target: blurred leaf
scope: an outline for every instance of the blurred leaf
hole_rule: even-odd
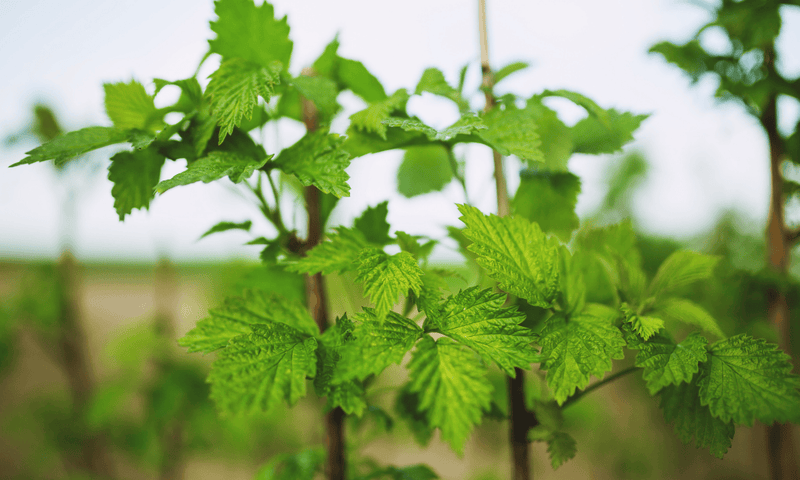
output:
[[[716,256],[705,255],[685,250],[681,250],[674,253],[667,258],[659,268],[648,289],[648,296],[659,298],[674,293],[679,292],[682,288],[698,281],[711,278],[720,258]]]
[[[496,85],[504,79],[512,74],[525,69],[530,66],[527,62],[523,62],[514,62],[507,65],[494,72],[494,84]]]
[[[151,201],[155,197],[154,189],[159,182],[160,174],[166,158],[154,149],[149,148],[130,152],[125,151],[120,152],[111,157],[111,163],[109,167],[108,179],[113,183],[111,193],[114,198],[114,206],[120,221],[135,209],[148,209]]]
[[[581,189],[580,178],[570,173],[550,174],[544,173],[538,174],[523,170],[519,187],[512,201],[512,211],[532,222],[538,223],[542,230],[546,232],[554,233],[565,241],[569,240],[572,231],[578,228],[579,220],[575,210],[578,195]]]
[[[336,83],[332,80],[328,78],[320,76],[312,76],[300,75],[291,81],[299,93],[301,95],[312,102],[316,107],[320,116],[324,119],[332,118],[336,114],[340,107],[336,100],[338,93]]]
[[[296,454],[282,454],[274,456],[265,466],[260,469],[254,480],[314,480],[316,472],[321,471],[325,462],[326,454],[324,449],[320,448],[312,448]]]
[[[633,140],[633,133],[648,116],[644,115],[636,115],[626,112],[621,113],[612,109],[607,111],[608,115],[608,123],[606,124],[595,116],[589,116],[575,124],[570,130],[572,140],[574,145],[573,149],[574,153],[593,154],[614,153],[620,151],[624,145]]]
[[[468,101],[461,96],[460,91],[449,85],[445,79],[444,74],[439,70],[435,68],[427,68],[424,72],[415,89],[415,94],[420,95],[424,92],[430,93],[447,98],[455,102],[462,114],[470,110]]]
[[[548,445],[547,451],[550,457],[552,467],[555,471],[568,460],[575,457],[577,451],[576,442],[572,436],[564,432],[554,432],[547,441]]]
[[[257,7],[251,0],[217,0],[215,4],[215,12],[219,19],[211,23],[211,30],[217,34],[216,38],[209,40],[210,51],[221,55],[224,60],[238,58],[255,63],[263,67],[268,67],[276,61],[280,62],[285,68],[289,67],[293,44],[289,37],[290,30],[286,17],[280,20],[275,20],[273,6],[266,2]]]
[[[410,147],[405,150],[402,162],[398,170],[398,192],[408,198],[435,191],[440,191],[453,180],[453,173],[447,149],[441,145],[433,144],[429,145]]]
[[[351,124],[354,128],[375,134],[385,140],[387,139],[386,134],[387,126],[383,122],[390,118],[391,114],[399,110],[404,110],[409,97],[405,89],[399,89],[390,97],[380,101],[370,104],[364,109],[350,116]]]
[[[383,87],[377,78],[368,71],[362,62],[347,59],[339,57],[338,62],[338,67],[337,76],[340,82],[354,93],[369,103],[379,102],[387,98],[387,96]]]
[[[153,97],[148,95],[143,85],[132,79],[130,83],[122,83],[104,84],[105,100],[105,111],[117,129],[122,130],[138,129],[148,130],[161,124],[161,116],[155,107]]]
[[[252,225],[252,222],[248,220],[240,223],[224,221],[218,223],[211,227],[211,228],[201,235],[200,239],[205,237],[214,233],[222,232],[232,230],[240,230],[249,231]]]
[[[387,221],[388,211],[388,201],[384,201],[373,207],[368,207],[354,222],[354,228],[362,233],[367,241],[373,244],[380,245],[385,245],[393,241],[389,235],[390,226]]]

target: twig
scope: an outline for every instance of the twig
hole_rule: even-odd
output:
[[[566,408],[579,400],[584,396],[594,390],[623,376],[624,376],[635,371],[640,367],[631,366],[607,377],[595,383],[583,390],[568,398],[562,405],[562,409]]]

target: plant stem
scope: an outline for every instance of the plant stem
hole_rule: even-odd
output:
[[[511,456],[514,480],[528,480],[532,478],[530,466],[530,452],[529,443],[527,438],[529,429],[539,423],[535,414],[527,409],[525,402],[524,387],[525,383],[524,370],[515,367],[515,377],[507,379],[509,402],[509,437],[511,449]],[[479,23],[481,67],[483,77],[482,84],[486,99],[485,112],[491,110],[496,104],[493,91],[494,80],[489,60],[487,23],[486,16],[486,0],[479,0]],[[493,150],[494,173],[496,188],[498,211],[498,215],[502,217],[510,215],[510,205],[506,181],[504,174],[501,154]]]
[[[600,387],[632,372],[636,371],[640,367],[631,366],[607,377],[593,384],[582,391],[577,393],[566,400],[562,406],[562,409],[566,408],[579,400],[587,394]]]

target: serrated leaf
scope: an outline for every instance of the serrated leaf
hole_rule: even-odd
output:
[[[263,67],[268,67],[276,60],[288,69],[293,46],[289,36],[290,29],[286,19],[275,20],[273,7],[268,1],[257,7],[252,0],[216,0],[215,9],[218,19],[211,23],[211,30],[217,34],[216,38],[209,41],[211,52],[219,54],[225,59],[239,58],[256,63]]]
[[[481,290],[476,286],[462,291],[450,297],[440,306],[436,315],[427,319],[425,323],[426,330],[434,329],[471,348],[483,357],[494,362],[511,377],[515,377],[514,367],[529,369],[531,363],[537,361],[538,355],[531,345],[535,338],[530,330],[519,325],[526,317],[514,307],[504,307],[507,295],[500,293],[493,293],[491,289]]]
[[[250,177],[254,172],[262,167],[271,156],[256,160],[249,156],[227,151],[210,151],[206,156],[189,164],[186,170],[169,179],[158,183],[155,188],[157,192],[163,193],[172,188],[198,182],[209,183],[227,176],[233,183],[239,183]]]
[[[148,209],[150,202],[154,196],[154,188],[158,183],[162,167],[165,162],[165,157],[153,149],[146,149],[132,152],[120,152],[111,157],[111,163],[109,167],[108,179],[113,183],[111,193],[114,198],[114,207],[121,221],[134,209]]]
[[[701,403],[708,406],[714,416],[726,421],[751,426],[755,418],[768,425],[774,422],[800,421],[800,377],[791,373],[792,369],[790,358],[775,345],[767,343],[764,339],[756,339],[744,334],[716,342],[708,348],[708,361],[702,365],[701,372],[697,381]]]
[[[627,303],[623,303],[620,307],[621,312],[625,315],[625,322],[629,324],[634,331],[645,341],[649,339],[664,327],[664,323],[663,320],[657,317],[647,316],[641,315],[629,307]]]
[[[573,458],[577,452],[577,443],[573,437],[564,432],[554,432],[547,440],[548,445],[547,449],[551,462],[552,468],[556,470],[567,461]]]
[[[540,174],[523,172],[520,176],[520,184],[512,202],[512,212],[532,222],[536,222],[543,231],[554,233],[565,241],[569,240],[573,231],[579,227],[579,220],[575,210],[578,196],[581,190],[580,178],[570,173],[548,174]]]
[[[353,381],[348,381],[339,384],[333,385],[328,389],[327,398],[326,409],[340,408],[348,415],[354,415],[361,418],[367,406],[364,387],[361,382]]]
[[[709,447],[711,454],[721,459],[730,447],[735,431],[734,423],[716,418],[712,415],[708,407],[701,404],[698,387],[692,383],[682,383],[676,386],[670,385],[660,390],[660,407],[663,411],[665,419],[668,423],[674,423],[676,433],[683,444],[689,444],[694,437],[696,448]]]
[[[338,93],[336,83],[332,80],[328,78],[320,76],[311,76],[301,75],[292,79],[292,84],[302,96],[311,101],[316,107],[320,115],[325,119],[333,117],[340,108],[336,100]]]
[[[527,101],[525,109],[535,120],[537,127],[536,131],[541,142],[540,148],[544,158],[544,163],[535,165],[534,169],[538,172],[568,173],[568,162],[573,152],[573,146],[569,129],[559,118],[556,112],[542,104],[538,97],[533,97]]]
[[[408,198],[432,192],[441,190],[452,181],[454,175],[450,162],[448,150],[443,146],[435,144],[407,148],[397,174],[398,182],[398,192]]]
[[[541,149],[541,141],[537,131],[536,114],[527,109],[507,108],[503,110],[496,108],[486,114],[483,118],[483,122],[488,129],[478,132],[478,136],[485,140],[489,146],[503,155],[515,155],[524,161],[533,162],[544,162],[545,158]]]
[[[677,385],[690,382],[699,369],[699,363],[705,362],[707,358],[706,351],[707,340],[696,332],[691,334],[679,344],[675,344],[672,340],[664,336],[660,335],[638,345],[639,352],[636,357],[635,366],[644,368],[643,376],[651,395],[655,395],[661,389],[672,384]]]
[[[375,305],[376,311],[379,317],[386,315],[397,302],[400,296],[404,296],[411,290],[418,294],[422,285],[421,279],[423,272],[412,255],[407,252],[402,252],[392,255],[387,254],[381,250],[373,248],[362,251],[358,259],[356,282],[364,284],[364,292]]]
[[[338,80],[347,88],[367,102],[372,103],[384,100],[387,96],[384,89],[379,80],[366,69],[362,62],[339,57],[337,73]]]
[[[500,217],[493,215],[485,215],[476,208],[466,205],[457,205],[462,215],[460,219],[468,227],[462,231],[466,237],[473,242],[468,248],[478,256],[477,261],[499,284],[500,288],[509,293],[523,298],[533,305],[547,308],[551,306],[556,294],[558,283],[558,263],[557,242],[545,235],[537,225],[519,217]]]
[[[560,90],[546,90],[535,97],[538,98],[542,98],[554,96],[564,98],[583,108],[591,115],[601,122],[601,124],[609,128],[611,127],[611,121],[609,113],[595,102],[584,95],[570,90],[558,89]]]
[[[354,228],[362,233],[365,239],[372,244],[383,246],[391,242],[392,240],[389,235],[390,226],[386,219],[388,215],[388,201],[384,201],[373,207],[368,207],[354,222]]]
[[[177,342],[180,346],[188,348],[188,353],[197,352],[208,353],[227,346],[231,338],[251,333],[253,324],[265,324],[282,323],[307,336],[315,336],[319,334],[318,328],[303,305],[299,301],[287,299],[279,295],[253,290],[246,290],[243,297],[227,297],[223,306],[209,310],[209,317],[199,321],[196,326]]]
[[[595,304],[588,304],[582,313],[574,316],[568,321],[562,315],[555,315],[546,321],[539,343],[542,347],[542,369],[547,371],[547,383],[559,405],[575,392],[576,388],[583,389],[588,385],[592,375],[601,378],[612,369],[612,359],[620,359],[624,357],[622,349],[626,344],[619,329],[612,324],[618,313],[608,307]]]
[[[351,160],[350,154],[342,148],[345,139],[336,134],[329,134],[323,130],[318,130],[307,134],[293,145],[283,150],[274,163],[284,172],[295,175],[306,186],[314,186],[323,192],[340,197],[349,196],[350,186],[346,183],[350,177],[345,171]]]
[[[350,153],[353,157],[357,157],[372,153],[376,153],[384,151],[418,145],[426,145],[432,143],[424,134],[416,131],[412,131],[408,132],[398,128],[392,128],[387,130],[386,139],[383,139],[377,135],[361,131],[355,128],[351,125],[346,132],[347,138],[342,148]]]
[[[711,278],[714,270],[721,257],[700,254],[684,250],[679,250],[670,255],[660,266],[648,289],[648,296],[659,298],[674,293],[684,287],[701,280]]]
[[[147,130],[161,122],[152,97],[148,95],[143,85],[132,79],[130,83],[122,82],[104,85],[105,98],[104,102],[107,115],[118,129],[123,130],[136,129]]]
[[[386,141],[386,134],[387,126],[382,121],[389,119],[393,112],[400,110],[404,110],[409,97],[405,89],[399,89],[390,97],[380,101],[370,104],[364,109],[355,113],[350,116],[351,124],[354,128],[376,134]]]
[[[291,406],[306,394],[306,377],[315,377],[316,359],[315,354],[318,340],[282,323],[251,324],[252,333],[235,337],[214,362],[208,380],[211,385],[211,397],[221,412],[227,414],[251,413],[259,411],[267,411],[278,402],[282,400]]]
[[[663,319],[680,322],[689,325],[697,327],[721,339],[726,337],[718,325],[716,321],[705,309],[691,301],[685,299],[672,297],[659,300],[655,305],[652,314]]]
[[[435,68],[427,68],[424,72],[415,90],[415,94],[418,95],[427,92],[447,98],[455,102],[459,109],[463,113],[468,112],[470,109],[468,101],[462,97],[459,91],[448,84],[442,72]]]
[[[615,153],[621,150],[624,145],[633,140],[633,133],[647,117],[647,115],[636,115],[626,112],[621,113],[611,108],[607,113],[608,124],[594,116],[589,116],[581,120],[570,129],[574,153],[593,154]]]
[[[294,263],[287,266],[287,270],[296,272],[313,274],[320,273],[327,275],[335,272],[339,273],[356,269],[361,251],[370,246],[362,233],[354,229],[338,228],[327,240],[318,245],[308,252],[306,256]]]
[[[212,234],[232,230],[240,230],[249,231],[252,225],[252,221],[248,221],[243,222],[239,223],[234,222],[222,221],[216,224],[200,236],[200,239]],[[250,245],[254,243],[249,242]]]
[[[457,453],[461,454],[465,443],[473,427],[481,422],[483,411],[490,409],[492,386],[486,377],[486,368],[471,350],[447,338],[441,338],[437,342],[427,335],[418,345],[408,366],[410,375],[409,390],[419,394],[419,409],[426,412],[430,425],[440,429],[442,439],[448,442]]]
[[[26,157],[18,162],[14,163],[10,167],[50,160],[54,160],[56,166],[62,165],[73,158],[93,150],[114,144],[126,142],[128,138],[128,133],[112,127],[89,127],[64,134],[26,153]]]
[[[402,118],[392,117],[385,120],[382,123],[390,127],[396,127],[408,132],[418,132],[423,134],[431,141],[446,141],[451,139],[457,135],[468,135],[483,130],[487,129],[480,117],[470,114],[466,114],[452,125],[440,131],[426,125],[417,118]]]
[[[494,74],[494,84],[496,85],[504,79],[512,74],[525,69],[531,66],[526,62],[518,61],[520,62],[513,62],[497,70]]]
[[[209,100],[210,107],[220,126],[219,143],[223,142],[226,136],[245,119],[251,118],[254,107],[257,105],[259,96],[268,102],[274,92],[274,85],[278,83],[281,65],[276,63],[266,67],[256,63],[238,58],[234,58],[223,62],[217,70],[210,76],[211,80],[206,90],[206,95]]]
[[[337,366],[336,378],[338,382],[354,379],[362,380],[370,375],[378,374],[393,363],[399,364],[423,332],[421,328],[409,319],[392,312],[385,316],[379,316],[373,309],[367,308],[353,318],[358,323],[352,333],[354,339],[341,349],[341,358]]]

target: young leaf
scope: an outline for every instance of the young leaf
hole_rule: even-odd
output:
[[[357,381],[347,381],[339,384],[331,385],[328,391],[327,396],[326,410],[332,409],[338,407],[342,409],[347,415],[354,415],[358,417],[362,416],[367,406],[364,387],[362,383]]]
[[[515,155],[525,162],[544,162],[545,158],[541,149],[541,141],[537,131],[536,114],[527,109],[508,108],[504,110],[494,108],[483,117],[483,121],[487,128],[477,134],[486,141],[488,145],[503,155]]]
[[[634,115],[628,112],[620,113],[610,108],[607,112],[607,124],[595,116],[589,116],[575,124],[570,130],[574,148],[574,153],[594,154],[613,153],[620,151],[624,145],[633,140],[633,133],[647,117],[647,115]]]
[[[620,309],[625,316],[625,322],[630,324],[635,332],[645,341],[649,339],[665,326],[663,320],[657,317],[647,316],[637,314],[635,310],[631,309],[627,304],[623,302]]]
[[[470,109],[468,101],[462,97],[459,91],[455,88],[449,85],[446,81],[443,73],[439,70],[435,68],[427,68],[424,72],[415,90],[415,94],[418,95],[427,92],[447,98],[455,102],[459,109],[463,113],[468,112]]]
[[[513,212],[529,221],[538,223],[543,231],[555,233],[563,240],[568,241],[573,230],[577,229],[579,225],[579,220],[575,210],[578,195],[581,189],[580,179],[571,173],[539,174],[523,171],[520,176],[520,184],[512,202]]]
[[[436,144],[417,146],[407,148],[397,174],[398,180],[398,192],[408,198],[432,192],[441,190],[453,180],[453,170],[450,163],[449,153],[444,146]]]
[[[248,220],[240,223],[223,221],[218,223],[211,227],[211,228],[201,235],[200,239],[212,234],[215,233],[232,230],[236,229],[241,230],[249,231],[251,226],[252,226],[252,222]]]
[[[466,205],[459,205],[460,217],[467,227],[463,232],[466,237],[473,242],[468,249],[478,255],[478,262],[499,284],[500,288],[509,293],[523,298],[533,305],[546,308],[552,305],[558,286],[558,262],[557,241],[547,238],[538,225],[519,217],[500,217],[493,215],[486,216],[477,208]]]
[[[792,367],[789,356],[778,349],[777,345],[771,344],[762,339],[756,339],[743,334],[716,342],[708,348],[709,359],[703,365],[697,382],[701,403],[708,406],[712,414],[726,422],[731,421],[738,424],[752,425],[754,418],[768,425],[774,422],[800,421],[800,377],[791,373]]]
[[[606,372],[612,370],[612,359],[620,359],[624,357],[622,348],[626,343],[619,329],[613,325],[617,312],[607,307],[595,304],[588,304],[582,313],[574,316],[568,321],[562,315],[555,315],[547,320],[539,342],[542,347],[542,369],[547,371],[547,383],[559,405],[575,392],[576,388],[584,389],[588,384],[592,375],[602,378]]]
[[[515,307],[503,308],[507,295],[493,292],[489,289],[483,290],[476,286],[462,291],[450,297],[441,305],[435,317],[428,317],[425,323],[426,330],[434,329],[473,349],[484,358],[492,360],[511,377],[515,377],[515,367],[529,369],[531,363],[537,361],[537,352],[529,345],[536,338],[528,329],[518,325],[526,319]]]
[[[217,34],[216,38],[209,41],[210,51],[221,55],[225,60],[238,58],[255,63],[263,67],[268,67],[276,61],[280,62],[285,69],[289,67],[293,44],[289,38],[289,28],[286,18],[276,21],[274,17],[274,7],[266,1],[260,6],[256,6],[252,0],[216,0],[215,5],[215,12],[219,17],[217,21],[211,23],[211,30]]]
[[[336,82],[328,78],[320,76],[311,76],[301,75],[292,79],[292,84],[302,96],[311,101],[316,107],[320,115],[325,119],[333,117],[340,108],[336,100],[338,94]]]
[[[684,250],[680,250],[669,256],[660,266],[648,289],[648,296],[661,297],[674,293],[683,287],[700,280],[711,278],[714,270],[719,261],[719,257],[706,255]]]
[[[651,315],[668,320],[675,321],[700,328],[704,331],[713,335],[718,338],[722,339],[726,337],[718,325],[715,319],[704,309],[690,300],[672,297],[658,300]]]
[[[233,183],[239,183],[248,178],[258,169],[264,165],[271,156],[266,156],[261,159],[254,159],[250,156],[232,152],[219,150],[209,152],[206,156],[189,164],[187,170],[157,184],[155,188],[157,192],[163,193],[172,188],[197,182],[209,183],[227,176]]]
[[[512,74],[525,69],[531,66],[526,62],[520,62],[511,63],[501,68],[494,73],[494,84],[497,85],[501,81]]]
[[[133,209],[147,209],[154,195],[154,188],[158,183],[162,167],[165,161],[165,157],[153,149],[147,149],[131,152],[120,152],[111,157],[108,179],[114,184],[110,192],[114,198],[114,206],[121,222]]]
[[[153,97],[147,94],[144,86],[132,79],[130,83],[122,83],[104,84],[105,100],[105,110],[117,129],[124,130],[136,129],[147,130],[154,124],[161,121],[154,104]]]
[[[661,389],[671,384],[677,385],[690,382],[694,374],[698,372],[700,363],[705,362],[707,357],[706,350],[707,340],[695,331],[680,343],[676,344],[666,336],[660,335],[638,345],[639,352],[636,357],[635,366],[644,368],[643,376],[651,395],[655,395]]]
[[[253,333],[234,337],[214,363],[207,379],[211,385],[211,397],[223,414],[253,413],[259,411],[269,411],[274,404],[282,400],[291,406],[306,394],[306,377],[314,377],[316,370],[315,352],[318,340],[282,323],[266,324],[256,324],[251,326]]]
[[[287,266],[287,270],[295,272],[312,274],[319,273],[326,275],[336,272],[343,272],[353,270],[357,267],[360,252],[370,246],[361,232],[354,229],[338,228],[329,238],[308,252],[306,256],[294,263]]]
[[[223,61],[218,69],[210,76],[211,80],[206,91],[206,95],[209,99],[210,107],[220,126],[219,141],[220,145],[224,140],[225,136],[233,132],[234,127],[239,125],[243,118],[248,119],[252,116],[253,109],[257,104],[259,95],[268,102],[274,92],[274,85],[279,83],[280,64],[275,64],[265,67],[239,58]]]
[[[349,196],[350,186],[346,183],[350,177],[345,171],[351,160],[350,154],[342,148],[345,139],[336,134],[329,134],[322,129],[314,132],[310,132],[293,145],[283,150],[274,163],[284,172],[295,175],[306,186],[313,185],[323,192],[332,194],[338,197]]]
[[[455,451],[461,454],[466,440],[474,426],[480,423],[483,411],[490,409],[492,386],[486,378],[486,369],[472,351],[447,338],[441,338],[437,342],[427,335],[418,345],[408,366],[410,374],[409,391],[419,393],[419,409],[426,412],[431,426],[440,428],[442,439],[448,442]]]
[[[209,310],[209,317],[202,320],[177,343],[181,346],[187,347],[189,353],[196,352],[208,353],[227,346],[231,338],[251,333],[253,324],[267,324],[280,323],[288,326],[306,336],[316,336],[319,332],[317,325],[310,317],[306,308],[298,301],[292,301],[276,294],[269,294],[260,291],[246,290],[243,297],[230,297],[226,299],[224,306]]]
[[[709,447],[711,454],[721,459],[730,447],[735,431],[734,423],[713,417],[708,406],[702,405],[699,395],[699,388],[694,383],[680,383],[682,384],[665,386],[660,392],[660,405],[666,421],[675,425],[675,431],[681,441],[685,444],[689,444],[694,437],[696,448],[702,448]]]
[[[577,454],[576,442],[574,438],[567,433],[558,431],[552,434],[547,441],[548,446],[547,449],[551,462],[552,468],[556,470],[567,461],[573,458]]]
[[[393,363],[399,364],[423,332],[421,328],[409,319],[392,312],[384,317],[378,315],[373,309],[367,308],[362,312],[356,315],[355,320],[359,322],[352,333],[354,339],[341,350],[341,358],[337,366],[336,378],[340,381],[354,379],[362,380],[373,374],[378,374]]]
[[[388,211],[388,201],[384,201],[373,207],[368,207],[354,222],[354,228],[362,233],[365,239],[370,243],[381,246],[386,245],[392,241],[389,235],[390,226],[387,221]]]
[[[129,133],[112,127],[88,127],[83,129],[64,134],[34,149],[27,152],[24,159],[11,165],[12,167],[44,161],[53,160],[56,166],[62,165],[73,158],[93,150],[107,146],[128,141]]]
[[[378,316],[382,317],[390,311],[401,295],[406,295],[410,289],[418,295],[422,284],[421,278],[423,273],[413,256],[406,252],[400,252],[394,255],[389,255],[379,249],[373,248],[362,251],[359,257],[358,262],[356,282],[364,284],[364,292],[375,305]]]
[[[409,97],[405,89],[399,89],[390,97],[380,101],[370,104],[364,109],[355,113],[350,116],[351,125],[357,129],[376,134],[386,141],[386,136],[387,126],[382,122],[390,118],[391,114],[398,110],[404,110]]]

